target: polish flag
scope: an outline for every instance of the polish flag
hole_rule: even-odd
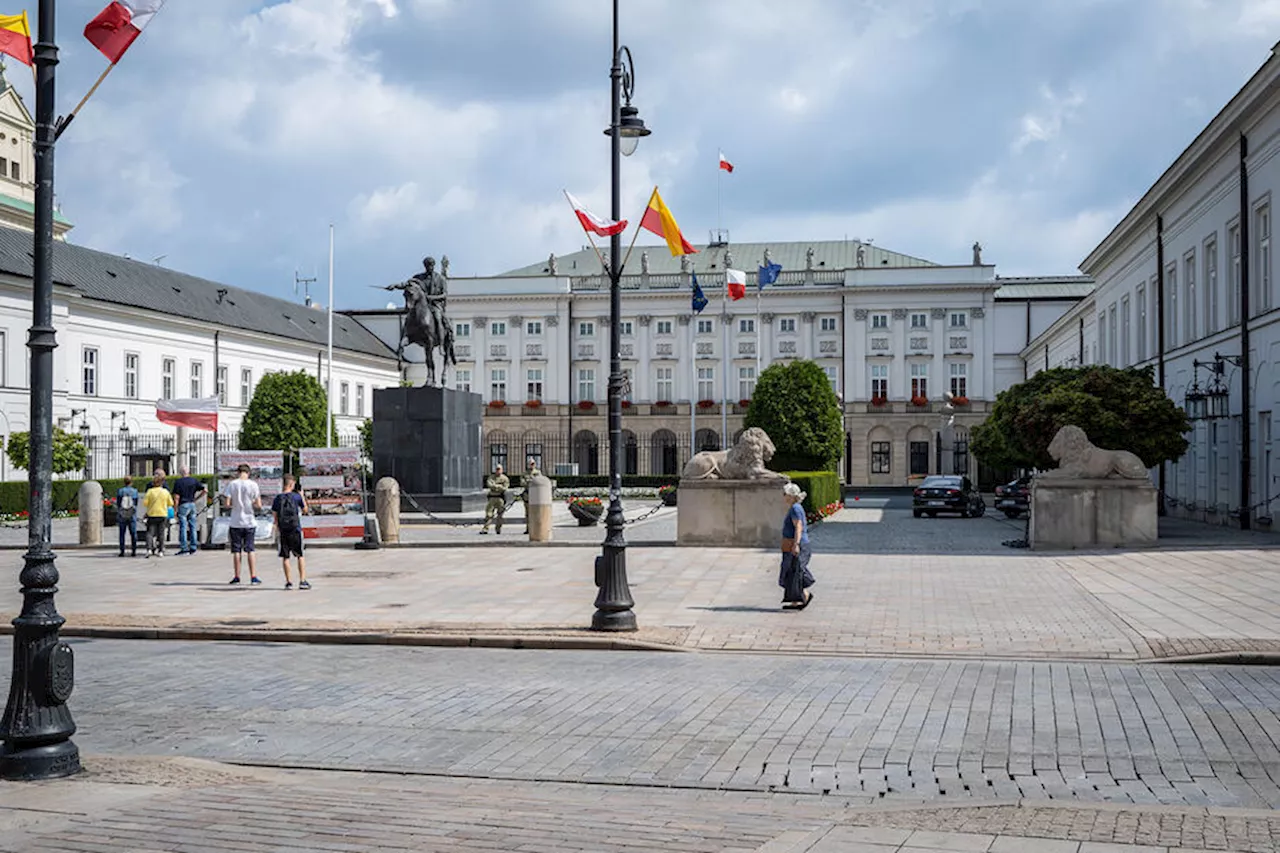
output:
[[[719,168],[730,173],[734,172],[734,167],[730,161],[728,161],[723,152],[719,152]]]
[[[746,272],[730,268],[726,268],[727,287],[729,298],[735,301],[744,298],[745,294],[746,278]]]
[[[621,233],[627,226],[627,220],[612,221],[599,218],[586,209],[584,205],[565,189],[564,194],[573,208],[581,224],[585,231],[592,232],[602,237],[611,236]]]
[[[218,398],[215,396],[207,398],[197,398],[162,400],[156,400],[156,417],[161,423],[181,427],[186,427],[217,432],[219,407]]]
[[[166,0],[113,0],[92,20],[85,26],[84,35],[113,65],[117,63],[146,26],[163,5]]]

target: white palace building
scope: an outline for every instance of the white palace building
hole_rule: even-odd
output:
[[[1080,268],[1097,281],[1097,290],[1032,339],[1021,353],[1031,373],[1047,367],[1098,362],[1119,366],[1153,366],[1158,383],[1194,417],[1188,453],[1180,460],[1154,472],[1172,513],[1217,523],[1269,527],[1280,509],[1280,293],[1273,261],[1274,204],[1280,197],[1280,57],[1274,48],[1270,57],[1083,262]]]
[[[675,475],[694,450],[720,447],[735,440],[761,368],[778,361],[809,358],[821,365],[842,402],[847,430],[842,476],[855,485],[899,485],[940,470],[977,474],[967,447],[968,430],[984,419],[998,391],[1025,378],[1021,351],[1093,289],[1087,277],[1001,279],[975,248],[971,264],[941,265],[857,241],[700,245],[698,254],[673,259],[665,247],[636,247],[623,274],[621,355],[628,381],[623,413],[624,474]],[[609,286],[599,257],[590,248],[494,277],[450,279],[448,311],[455,328],[456,371],[450,370],[447,384],[479,393],[486,402],[485,442],[489,462],[518,467],[530,455],[554,471],[594,474],[608,471],[606,406],[609,365]],[[387,342],[399,336],[400,310],[350,312]],[[941,445],[944,390],[969,400],[957,413],[954,447]],[[724,303],[725,267],[749,270],[746,299]],[[766,253],[784,272],[756,298],[755,276]],[[710,301],[700,313],[692,309],[691,271]],[[409,377],[421,376],[421,349],[410,348]]]

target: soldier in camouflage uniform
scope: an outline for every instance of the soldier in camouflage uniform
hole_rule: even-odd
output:
[[[510,484],[509,478],[503,473],[502,465],[497,465],[493,474],[486,478],[485,485],[488,494],[484,522],[480,534],[487,534],[490,523],[494,523],[497,535],[501,533],[502,525],[506,507],[505,496]]]

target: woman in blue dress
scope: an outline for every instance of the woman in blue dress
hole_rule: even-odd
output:
[[[784,501],[787,505],[787,513],[782,526],[782,559],[778,585],[784,588],[783,608],[798,610],[806,608],[814,596],[806,589],[814,584],[815,580],[808,567],[811,554],[807,532],[807,523],[802,503],[806,495],[797,484],[789,482],[783,488]]]

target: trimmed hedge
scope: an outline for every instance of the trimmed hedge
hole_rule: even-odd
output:
[[[543,475],[556,482],[557,488],[609,488],[609,479],[607,475],[557,475],[544,471]],[[623,475],[622,480],[623,488],[644,487],[658,488],[670,484],[678,484],[679,475]],[[523,488],[523,474],[508,474],[512,488]]]
[[[27,481],[0,482],[0,513],[14,513],[30,510],[28,497],[29,493],[29,485]],[[83,480],[53,480],[53,503],[54,510],[78,510],[78,496]],[[123,478],[108,478],[98,480],[102,487],[104,498],[113,498],[117,490],[123,486]],[[216,477],[212,475],[200,475],[195,477],[212,491]],[[149,478],[134,478],[134,487],[142,486],[139,491],[144,491]],[[166,482],[171,486],[176,477],[169,477]]]
[[[834,472],[826,471],[788,471],[782,472],[807,493],[802,505],[806,513],[816,513],[823,507],[842,500],[843,495],[838,475]]]

